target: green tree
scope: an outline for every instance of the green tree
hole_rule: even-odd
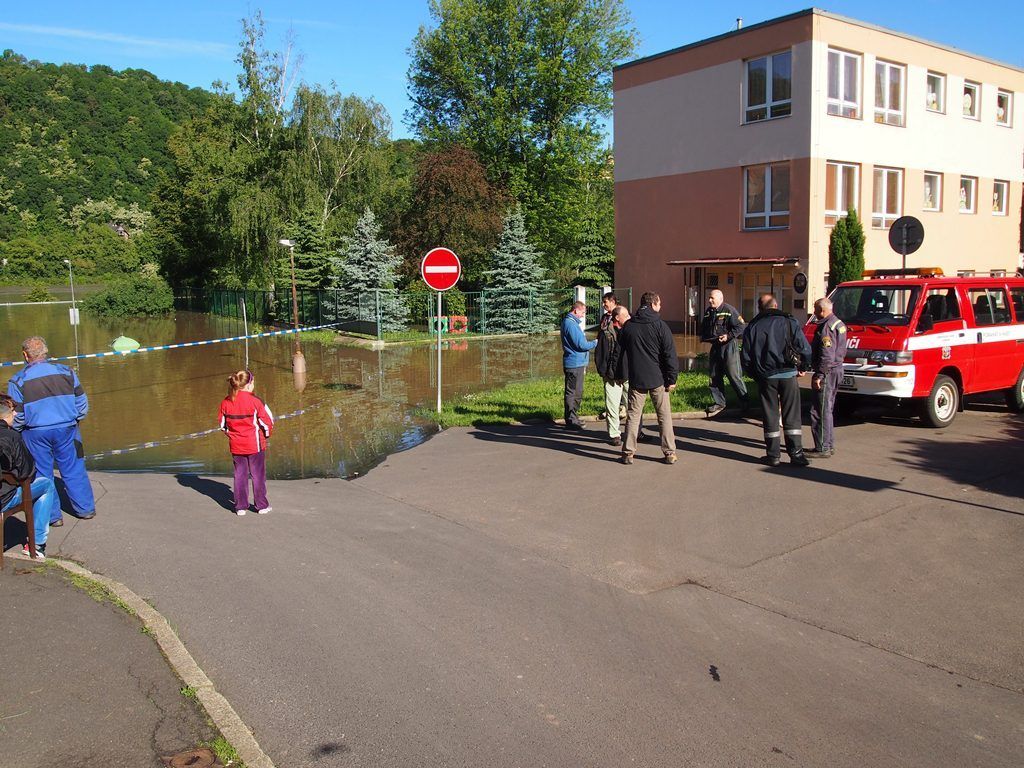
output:
[[[488,283],[483,299],[486,310],[486,332],[540,333],[550,330],[555,320],[556,309],[551,299],[551,282],[547,279],[541,262],[542,256],[529,242],[522,212],[517,208],[508,214],[497,246],[492,253],[491,269],[486,272]]]
[[[622,0],[431,0],[430,11],[438,26],[420,29],[412,45],[408,90],[413,104],[406,121],[426,140],[462,144],[476,151],[491,178],[509,189],[521,204],[532,232],[547,246],[548,267],[567,267],[580,210],[589,185],[600,179],[603,158],[601,121],[610,116],[612,66],[635,52],[637,38]]]
[[[381,228],[371,210],[367,208],[357,222],[351,236],[345,238],[335,268],[335,286],[347,292],[353,302],[359,302],[361,307],[367,301],[380,304],[381,329],[386,332],[402,330],[407,326],[408,308],[403,296],[397,291],[397,270],[403,259],[397,253],[395,247],[381,236]]]
[[[839,218],[833,227],[829,243],[829,277],[827,289],[829,293],[841,282],[862,279],[864,267],[864,243],[865,239],[861,223],[854,209],[850,209],[847,216]]]
[[[354,177],[372,175],[383,157],[382,148],[387,145],[391,127],[391,120],[385,108],[372,99],[364,99],[356,95],[343,96],[335,91],[328,91],[319,86],[303,86],[298,89],[291,115],[302,172],[300,178],[305,180],[303,192],[308,199],[307,206],[318,208],[323,230],[333,215],[345,204],[345,187]]]
[[[615,261],[614,244],[609,245],[600,228],[595,216],[588,216],[583,222],[577,239],[575,256],[572,262],[572,267],[579,283],[595,287],[611,286],[613,282],[612,277]]]
[[[295,275],[297,288],[316,289],[326,288],[330,282],[332,256],[324,233],[319,211],[306,210],[299,216],[294,226],[289,228],[289,234],[295,243]]]

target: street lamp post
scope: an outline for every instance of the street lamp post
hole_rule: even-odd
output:
[[[74,330],[75,348],[75,367],[77,371],[79,367],[78,359],[79,351],[78,329],[79,319],[75,297],[73,277],[73,269],[70,259],[65,258],[63,261],[69,268],[69,275],[72,304],[70,315],[71,324]]]
[[[290,256],[291,282],[291,286],[293,310],[293,320],[295,332],[295,350],[293,356],[293,372],[306,372],[306,364],[304,356],[301,350],[300,342],[298,333],[299,323],[297,304],[297,293],[295,275],[295,271],[294,250],[295,244],[293,240],[283,238],[278,241],[280,245],[288,248]]]

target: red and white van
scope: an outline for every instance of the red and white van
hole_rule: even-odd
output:
[[[866,270],[864,280],[842,283],[830,294],[834,313],[847,324],[849,345],[837,407],[852,408],[864,396],[915,402],[923,419],[935,427],[948,426],[963,407],[963,396],[1003,390],[1009,407],[1016,412],[1024,411],[1024,277],[944,277],[940,269],[921,269],[910,273],[898,270]],[[813,316],[805,328],[809,341],[815,329]]]

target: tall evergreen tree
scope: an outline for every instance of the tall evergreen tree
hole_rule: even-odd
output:
[[[864,237],[863,228],[854,209],[850,209],[847,216],[838,219],[833,227],[829,243],[829,269],[828,292],[841,282],[861,279],[864,268]]]
[[[541,262],[542,254],[528,241],[523,212],[517,208],[506,216],[503,230],[497,246],[492,253],[492,268],[486,272],[488,288],[483,292],[486,311],[486,331],[493,332],[538,333],[551,330],[556,318],[556,309],[551,296],[551,281],[547,279]]]
[[[290,236],[295,242],[295,274],[297,287],[316,290],[326,288],[331,278],[331,256],[321,219],[318,211],[308,210],[299,215],[293,227]]]
[[[399,331],[406,327],[409,311],[405,299],[397,290],[397,271],[402,259],[394,246],[381,236],[381,228],[371,210],[367,208],[357,222],[352,235],[344,239],[340,257],[335,264],[335,285],[348,293],[353,303],[358,302],[361,309],[370,309],[375,313],[378,298],[380,307],[381,327],[383,331]]]
[[[576,253],[571,264],[578,281],[583,284],[595,287],[611,286],[615,260],[614,248],[609,248],[593,216],[587,216],[577,237]]]

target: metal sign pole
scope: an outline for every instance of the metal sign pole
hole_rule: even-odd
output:
[[[245,337],[245,370],[249,370],[249,337],[247,322],[247,313],[245,296],[243,296],[241,300],[243,320],[243,325]]]
[[[442,312],[442,296],[443,292],[437,291],[437,315],[435,319],[437,327],[437,414],[441,412],[442,404],[442,397],[441,393],[442,381],[442,360],[441,356],[442,334],[441,314]]]

